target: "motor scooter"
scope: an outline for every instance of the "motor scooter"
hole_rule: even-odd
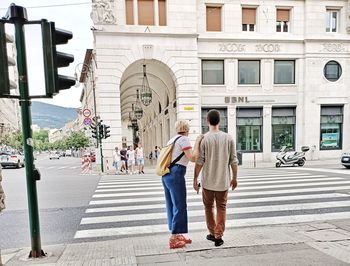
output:
[[[282,165],[293,165],[293,167],[296,163],[299,167],[304,165],[306,160],[305,155],[305,153],[311,149],[307,146],[302,146],[301,148],[301,152],[297,152],[286,146],[283,146],[279,152],[276,156],[277,161],[275,165],[276,167],[280,167]]]

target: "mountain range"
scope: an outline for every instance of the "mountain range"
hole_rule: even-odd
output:
[[[32,124],[37,124],[41,128],[51,128],[49,129],[57,128],[61,128],[68,122],[76,119],[77,115],[77,108],[68,108],[54,105],[40,102],[33,101],[31,111],[32,109]]]

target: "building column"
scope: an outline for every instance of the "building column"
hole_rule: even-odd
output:
[[[265,105],[263,109],[263,130],[262,134],[263,144],[263,161],[269,161],[273,160],[271,151],[272,141],[272,106],[270,105]]]

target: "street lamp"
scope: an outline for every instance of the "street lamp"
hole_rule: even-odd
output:
[[[141,98],[141,102],[146,106],[150,105],[150,104],[152,101],[152,91],[149,84],[146,72],[146,66],[144,63],[143,68],[143,78],[142,83],[140,96]]]
[[[136,92],[137,90],[137,98],[134,109],[134,114],[136,118],[136,119],[140,120],[143,116],[143,110],[141,106],[141,103],[139,97],[139,91],[137,88]]]

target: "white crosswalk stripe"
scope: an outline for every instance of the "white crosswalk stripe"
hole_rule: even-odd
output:
[[[227,212],[227,228],[244,226],[267,225],[350,218],[350,195],[344,192],[350,189],[350,180],[338,174],[328,175],[317,173],[308,173],[307,169],[296,171],[281,169],[263,170],[247,170],[239,178],[239,186],[234,192],[230,191]],[[135,176],[110,176],[102,177],[91,200],[75,236],[76,239],[93,239],[99,237],[109,237],[158,233],[164,233],[168,232],[166,217],[165,202],[161,178],[154,175]],[[189,223],[189,230],[206,230],[205,218],[201,196],[194,192],[192,186],[192,173],[188,173],[188,177],[186,181]]]

